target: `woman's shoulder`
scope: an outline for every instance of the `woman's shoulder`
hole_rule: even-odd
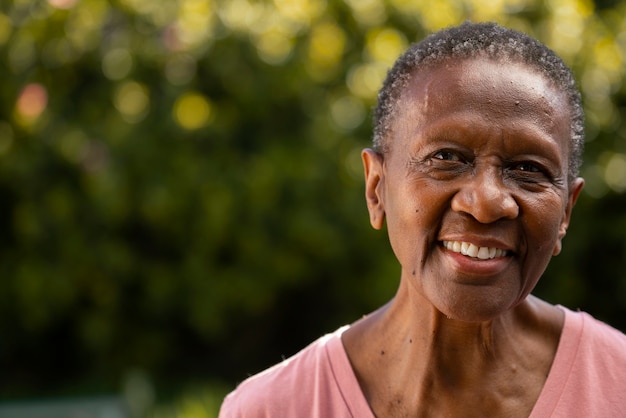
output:
[[[591,346],[595,349],[600,349],[607,350],[611,353],[615,351],[618,356],[626,361],[626,334],[619,330],[583,311],[574,311],[561,306],[565,313],[565,325],[564,332],[578,339],[580,344],[584,346]]]
[[[566,315],[563,333],[559,347],[560,356],[571,360],[572,371],[576,371],[588,379],[596,375],[603,385],[619,384],[622,388],[626,381],[626,335],[617,329],[595,318],[586,312],[578,311],[572,311],[563,307]]]
[[[556,356],[541,395],[533,411],[532,418],[548,416],[556,418],[578,416],[591,417],[626,416],[626,399],[623,388],[626,383],[626,335],[614,328],[582,311],[575,311],[559,306],[565,313],[565,321]]]
[[[294,355],[267,369],[246,379],[233,391],[225,398],[221,408],[220,417],[242,417],[287,416],[286,413],[296,413],[303,416],[298,410],[303,407],[309,407],[313,394],[326,389],[315,386],[321,381],[314,375],[332,375],[331,357],[336,347],[341,347],[341,334],[346,327],[343,327],[318,339]]]

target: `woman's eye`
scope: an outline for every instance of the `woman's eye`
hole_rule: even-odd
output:
[[[527,172],[532,173],[538,173],[543,172],[541,168],[535,164],[528,162],[524,162],[515,165],[514,168],[515,169],[519,171]]]
[[[515,162],[511,164],[507,170],[509,176],[521,182],[528,183],[537,183],[552,182],[554,178],[550,170],[546,169],[546,167],[537,163],[529,161],[523,162]]]
[[[449,151],[439,151],[433,155],[433,158],[446,161],[461,161],[461,158],[457,153]]]

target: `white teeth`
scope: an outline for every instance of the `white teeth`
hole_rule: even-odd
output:
[[[507,251],[492,247],[479,247],[473,244],[465,242],[453,241],[444,241],[443,244],[445,248],[454,252],[463,254],[467,256],[484,260],[488,259],[492,259],[497,257],[501,257],[505,255]]]
[[[481,259],[487,259],[489,258],[490,248],[486,247],[480,247],[479,251],[478,252],[477,257]]]

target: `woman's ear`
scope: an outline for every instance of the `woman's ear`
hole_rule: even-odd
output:
[[[557,255],[561,252],[562,246],[562,241],[566,234],[571,218],[573,208],[584,185],[584,178],[576,178],[570,186],[569,191],[568,201],[565,209],[563,218],[560,225],[558,237],[557,241],[553,250],[553,256]]]
[[[378,230],[382,228],[384,223],[385,215],[383,193],[384,185],[383,156],[371,149],[364,149],[361,154],[364,168],[365,182],[365,193],[367,206],[372,227]]]

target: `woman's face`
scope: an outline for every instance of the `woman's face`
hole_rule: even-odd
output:
[[[543,76],[521,64],[501,63],[479,58],[457,62],[451,61],[421,70],[414,77],[400,100],[389,139],[389,151],[383,158],[368,149],[363,153],[366,175],[366,193],[373,227],[381,228],[385,217],[392,247],[402,267],[402,280],[448,317],[468,321],[479,321],[491,319],[518,304],[531,292],[552,256],[558,254],[569,222],[571,210],[583,183],[582,178],[568,183],[570,115],[566,96],[550,84]]]

